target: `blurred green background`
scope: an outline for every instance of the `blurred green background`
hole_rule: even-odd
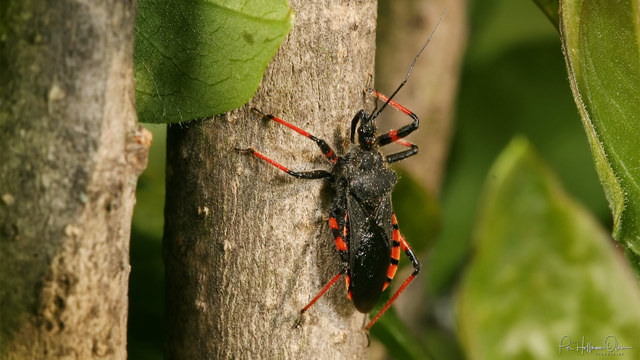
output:
[[[434,213],[439,213],[439,232],[429,250],[417,243],[425,270],[416,281],[425,281],[424,310],[418,319],[422,324],[410,326],[414,331],[396,323],[396,314],[385,315],[388,321],[372,334],[384,337],[388,355],[397,358],[423,358],[430,355],[439,359],[483,358],[481,353],[464,353],[455,329],[461,323],[456,303],[461,295],[468,309],[470,301],[488,301],[476,292],[458,292],[472,258],[471,240],[479,206],[479,198],[491,165],[515,135],[524,135],[553,173],[557,175],[568,195],[584,206],[608,233],[611,224],[610,213],[594,168],[586,137],[570,91],[558,32],[531,0],[485,0],[469,2],[469,46],[464,60],[456,111],[455,135],[452,143],[442,193],[437,205],[430,201],[417,184],[405,175],[394,192],[394,202],[407,239],[423,237],[426,230],[424,218],[434,219]],[[136,206],[132,225],[130,298],[128,351],[131,359],[162,359],[164,293],[161,249],[164,199],[165,125],[147,125],[154,135],[148,167],[139,179]],[[625,358],[640,356],[640,348],[624,352]],[[466,330],[474,328],[467,322],[461,321]],[[392,329],[406,336],[392,335]],[[534,352],[522,358],[536,358]],[[374,358],[385,358],[379,352]],[[577,337],[584,334],[566,334]]]

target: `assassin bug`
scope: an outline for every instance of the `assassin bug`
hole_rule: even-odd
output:
[[[446,13],[446,10],[413,60],[404,80],[389,97],[367,86],[365,92],[384,102],[380,108],[369,114],[364,110],[358,111],[351,122],[350,140],[353,145],[346,154],[339,157],[325,141],[275,116],[266,114],[255,108],[251,109],[265,119],[277,122],[314,141],[328,161],[333,165],[331,171],[319,170],[301,172],[293,171],[252,148],[235,148],[239,151],[256,156],[292,176],[301,179],[329,179],[335,191],[329,223],[342,263],[342,268],[309,303],[301,310],[301,314],[308,310],[328,289],[344,275],[349,298],[359,312],[368,313],[373,309],[382,293],[394,278],[402,249],[412,263],[414,270],[365,328],[366,332],[393,303],[420,271],[420,264],[405,238],[401,235],[391,203],[391,193],[398,176],[388,165],[415,155],[418,151],[418,146],[402,139],[418,129],[420,119],[413,113],[392,99],[406,83],[418,58],[426,47]],[[388,105],[393,107],[412,118],[412,123],[395,130],[376,136],[375,120]],[[409,149],[385,156],[379,148],[393,142]],[[354,142],[356,131],[358,135],[358,143]]]

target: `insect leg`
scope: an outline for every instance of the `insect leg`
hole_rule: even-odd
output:
[[[371,327],[391,305],[417,275],[420,271],[421,267],[415,255],[406,241],[399,231],[395,214],[392,215],[393,233],[392,262],[389,268],[388,272],[395,276],[395,270],[393,262],[395,252],[399,258],[399,251],[397,246],[399,245],[413,264],[414,271],[403,283],[390,299],[365,328],[367,332]],[[388,279],[385,288],[391,280],[392,279]]]
[[[418,152],[418,146],[402,139],[399,139],[394,142],[403,146],[409,147],[411,149],[406,150],[386,156],[387,163],[391,163],[399,161],[407,158],[414,155]]]
[[[336,246],[340,254],[343,263],[342,270],[327,283],[323,288],[300,312],[302,314],[308,310],[315,302],[317,302],[332,285],[339,280],[342,275],[347,274],[346,279],[347,289],[349,289],[350,277],[348,267],[348,251],[347,238],[348,232],[346,223],[346,216],[340,216],[333,210],[329,220],[329,224],[335,239]]]
[[[338,281],[341,276],[345,273],[345,270],[341,270],[335,277],[331,279],[317,295],[299,312],[302,314],[308,310],[311,306],[317,302],[324,293],[334,284]]]
[[[418,129],[419,125],[419,118],[411,111],[393,100],[389,101],[388,97],[370,87],[365,90],[365,91],[381,100],[395,108],[407,115],[413,120],[411,124],[406,125],[396,130],[393,130],[378,136],[377,141],[380,146],[383,146],[394,142],[407,136],[414,131]]]
[[[330,178],[332,173],[324,170],[315,170],[311,171],[299,172],[293,171],[275,161],[261,153],[252,148],[235,148],[235,150],[253,155],[265,161],[283,171],[290,175],[295,177],[305,179],[315,179]]]
[[[322,139],[320,139],[297,127],[279,118],[272,115],[263,113],[263,112],[256,108],[252,108],[252,112],[253,111],[261,115],[265,119],[272,120],[281,124],[289,128],[310,139],[315,142],[320,149],[324,156],[332,163],[337,163],[337,155],[329,145]]]

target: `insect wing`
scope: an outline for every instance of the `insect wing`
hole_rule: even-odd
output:
[[[387,278],[386,273],[390,263],[391,245],[390,241],[392,232],[390,221],[391,217],[391,206],[390,197],[384,197],[376,211],[370,212],[354,197],[348,195],[347,204],[349,219],[349,258],[351,273],[351,291],[354,304],[357,310],[367,314],[376,304],[381,294]],[[380,222],[385,216],[389,224],[385,227],[385,222]]]

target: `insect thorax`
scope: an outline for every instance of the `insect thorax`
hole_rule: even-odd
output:
[[[397,175],[387,164],[383,155],[378,149],[366,150],[357,145],[352,147],[346,155],[341,160],[341,168],[336,174],[349,189],[349,194],[355,197],[360,203],[375,207],[383,198],[390,195],[397,179]]]

